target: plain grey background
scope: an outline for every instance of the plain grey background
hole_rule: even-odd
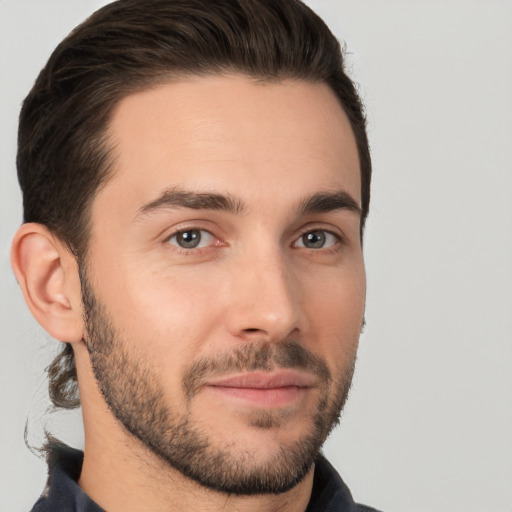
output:
[[[508,0],[310,0],[310,4],[347,45],[351,72],[367,105],[374,166],[373,196],[365,243],[368,278],[367,327],[362,337],[355,381],[342,423],[328,441],[324,451],[350,486],[356,499],[389,512],[512,512],[512,2]],[[8,256],[10,240],[21,220],[21,199],[16,180],[15,165],[17,118],[21,102],[55,45],[79,22],[106,1],[93,0],[0,0],[0,308],[2,335],[0,346],[0,512],[28,511],[45,485],[45,464],[24,448],[23,431],[28,420],[30,442],[41,443],[43,424],[77,447],[82,439],[80,413],[48,415],[44,370],[57,346],[30,317],[11,271]]]

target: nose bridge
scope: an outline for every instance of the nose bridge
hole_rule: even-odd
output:
[[[255,336],[272,341],[278,341],[287,338],[293,331],[300,329],[301,317],[300,304],[298,295],[299,287],[285,252],[277,243],[260,243],[243,254],[239,255],[237,263],[233,266],[232,290],[228,315],[228,329],[233,335],[244,338],[248,336]]]

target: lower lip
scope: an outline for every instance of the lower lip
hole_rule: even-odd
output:
[[[207,386],[207,389],[226,398],[241,401],[252,406],[267,408],[279,408],[289,405],[303,397],[309,388],[294,386],[290,386],[275,388],[248,388],[234,387],[212,386]]]

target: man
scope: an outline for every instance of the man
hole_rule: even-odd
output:
[[[49,369],[50,395],[56,407],[82,407],[85,432],[84,454],[50,439],[48,449],[49,485],[33,510],[122,511],[206,510],[361,511],[372,509],[355,504],[345,484],[319,452],[328,434],[337,423],[349,390],[364,313],[366,287],[361,238],[368,210],[371,167],[361,103],[345,72],[338,42],[315,14],[298,0],[120,0],[100,9],[58,46],[25,101],[20,116],[18,172],[24,200],[24,222],[13,241],[12,264],[30,310],[50,335],[63,342],[63,349]]]

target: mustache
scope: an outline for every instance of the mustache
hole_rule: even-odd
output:
[[[283,343],[253,342],[239,346],[228,352],[202,358],[195,361],[185,372],[182,382],[185,397],[189,399],[196,395],[206,379],[231,373],[262,371],[271,371],[278,368],[285,369],[299,369],[310,373],[319,378],[321,384],[328,386],[332,380],[331,373],[325,361],[295,341],[288,341]]]

